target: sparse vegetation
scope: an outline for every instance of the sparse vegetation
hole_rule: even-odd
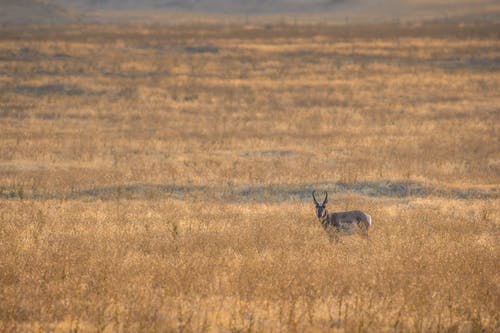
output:
[[[500,43],[497,23],[468,24],[290,25],[77,25],[65,27],[0,28],[0,330],[13,331],[167,331],[428,332],[495,332],[500,328],[499,234],[500,116]],[[313,188],[330,190],[330,209],[362,209],[374,218],[369,240],[354,236],[332,245],[315,219],[310,192]]]

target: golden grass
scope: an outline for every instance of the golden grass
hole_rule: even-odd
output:
[[[449,331],[494,332],[500,328],[499,221],[498,189],[500,170],[499,129],[499,42],[496,24],[449,24],[346,26],[308,25],[78,26],[59,28],[27,28],[20,33],[3,26],[0,40],[0,254],[0,331],[189,331],[406,332]],[[330,210],[362,209],[372,215],[374,224],[368,241],[358,236],[344,237],[339,244],[331,244],[315,218],[309,192],[314,188],[330,191]]]

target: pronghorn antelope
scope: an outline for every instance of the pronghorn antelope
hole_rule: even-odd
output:
[[[368,236],[368,230],[371,225],[371,216],[359,210],[343,212],[329,213],[327,212],[326,205],[328,201],[328,193],[325,191],[325,200],[320,204],[316,199],[314,190],[312,196],[315,204],[316,214],[323,227],[329,236],[330,240],[338,240],[338,235],[340,234],[351,235],[355,233],[356,225],[360,229],[362,234],[366,237]]]

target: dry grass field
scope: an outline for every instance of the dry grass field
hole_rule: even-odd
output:
[[[81,25],[58,27],[0,27],[0,332],[498,332],[500,327],[500,26],[494,23],[449,23],[354,25],[299,24]],[[356,235],[331,244],[316,219],[310,194],[313,189],[330,191],[330,211],[361,209],[372,215],[373,225],[368,240]]]

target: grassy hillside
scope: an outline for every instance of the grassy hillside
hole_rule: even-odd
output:
[[[492,23],[456,24],[302,25],[273,24],[105,25],[75,25],[62,28],[26,27],[21,35],[16,27],[4,26],[0,29],[0,331],[127,331],[240,332],[244,331],[327,332],[496,332],[500,324],[500,279],[498,274],[500,225],[500,124],[500,45],[498,25]],[[310,194],[313,189],[330,191],[330,211],[362,209],[374,217],[368,240],[356,235],[331,244],[316,219]]]

